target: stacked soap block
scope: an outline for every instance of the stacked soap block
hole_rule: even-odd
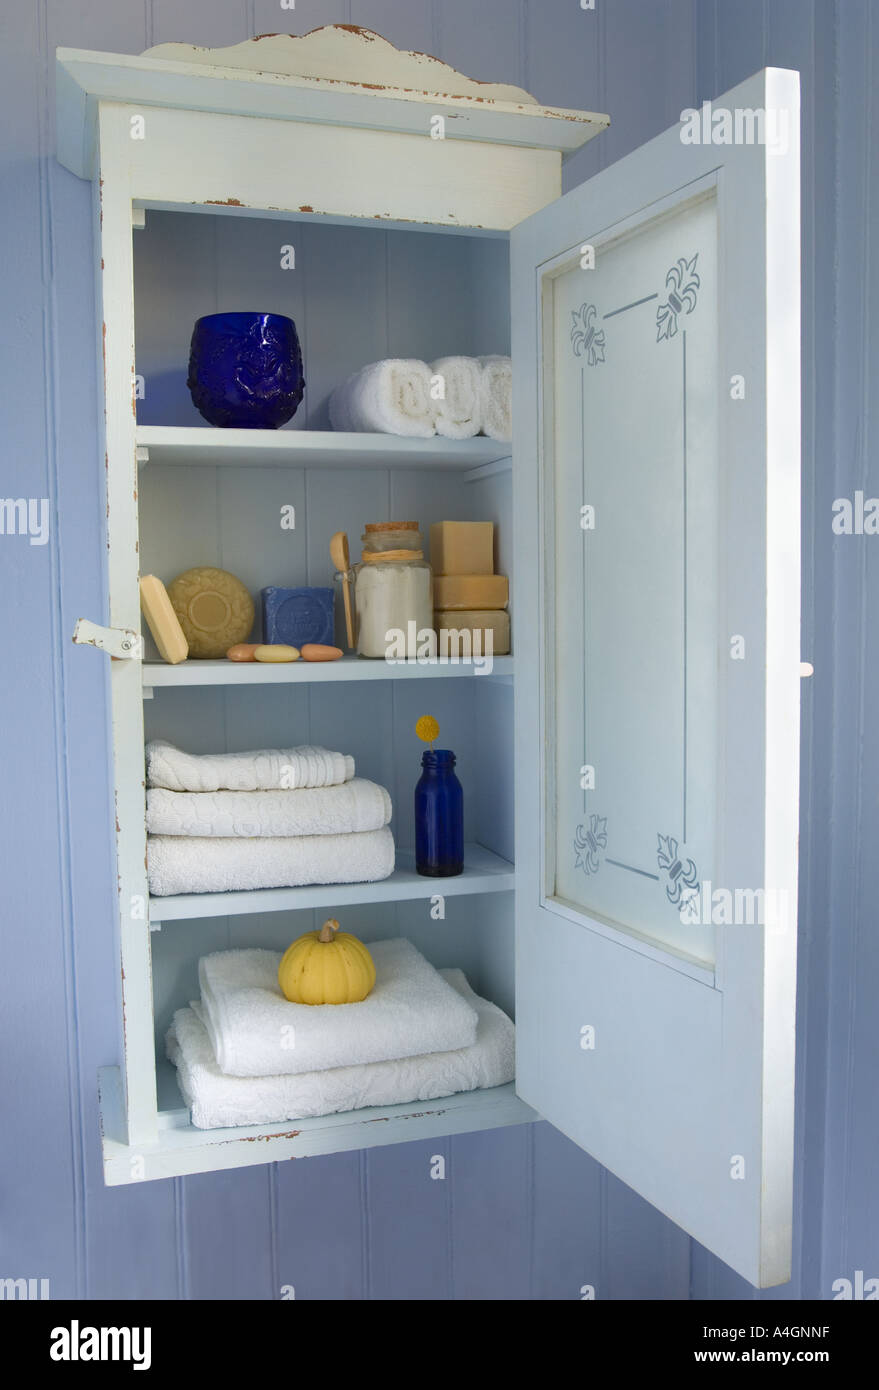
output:
[[[430,557],[434,580],[434,620],[439,639],[439,655],[461,656],[467,654],[465,633],[470,632],[471,651],[483,654],[487,651],[486,635],[490,632],[493,655],[502,655],[510,652],[510,619],[508,611],[509,585],[507,577],[494,573],[494,527],[492,522],[443,521],[430,526]],[[443,630],[457,635],[443,639]]]

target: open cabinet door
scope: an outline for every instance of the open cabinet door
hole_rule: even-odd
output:
[[[524,1100],[754,1285],[777,1285],[790,1277],[792,1198],[799,724],[800,336],[799,85],[796,73],[770,68],[513,229],[512,250],[516,541],[517,1089]]]

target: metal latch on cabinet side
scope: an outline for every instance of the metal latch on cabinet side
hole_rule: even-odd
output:
[[[143,659],[143,640],[139,633],[132,630],[108,627],[95,624],[81,617],[76,623],[72,641],[77,644],[90,645],[109,654],[113,659]]]

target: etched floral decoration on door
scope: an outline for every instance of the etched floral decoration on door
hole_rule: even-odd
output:
[[[669,903],[681,912],[682,920],[693,921],[699,892],[698,871],[694,861],[679,854],[679,842],[675,837],[658,834],[657,863],[666,876],[665,891]]]
[[[597,873],[607,846],[607,819],[594,814],[589,817],[589,827],[582,823],[576,827],[574,838],[575,867],[582,868],[587,876]]]
[[[584,356],[589,367],[605,362],[606,337],[603,329],[595,327],[595,321],[597,317],[596,305],[584,303],[579,309],[571,312],[572,321],[571,340],[575,357]]]
[[[700,286],[700,277],[696,272],[697,252],[689,262],[682,256],[668,272],[665,281],[667,293],[666,301],[658,305],[656,318],[657,326],[657,342],[675,337],[678,331],[678,319],[684,312],[691,313],[695,307]]]

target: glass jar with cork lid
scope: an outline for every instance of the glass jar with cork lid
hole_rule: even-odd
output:
[[[422,536],[417,522],[385,522],[366,525],[361,539],[363,548],[361,562],[356,568],[355,597],[358,631],[358,655],[371,658],[401,659],[418,655],[419,634],[433,630],[432,576],[430,566],[424,558]]]

